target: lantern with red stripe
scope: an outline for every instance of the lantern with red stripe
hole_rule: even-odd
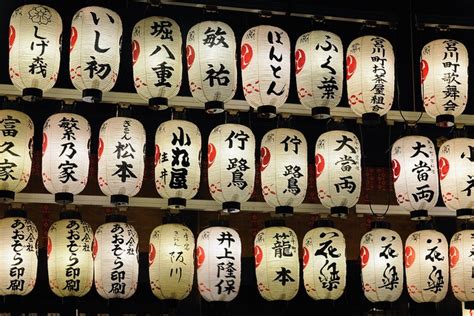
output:
[[[295,70],[298,96],[301,103],[306,107],[312,110],[312,116],[317,119],[325,119],[330,117],[330,108],[336,107],[341,100],[343,88],[343,69],[344,55],[342,42],[339,36],[333,33],[325,31],[313,31],[300,36],[296,44],[295,51]]]
[[[266,25],[260,25],[247,30],[243,36],[241,47],[241,60],[242,82],[244,95],[249,105],[256,109],[259,115],[263,117],[276,117],[276,109],[283,105],[286,101],[288,96],[290,85],[290,69],[291,67],[290,54],[291,47],[289,38],[286,32],[278,27]]]
[[[168,108],[168,100],[176,96],[181,86],[182,76],[182,41],[180,28],[176,21],[167,17],[152,16],[141,20],[135,26],[132,32],[132,51],[133,79],[135,88],[138,94],[143,98],[148,101],[149,106],[154,109],[161,110]]]
[[[255,179],[255,137],[251,130],[247,127],[239,124],[224,124],[216,127],[212,130],[209,136],[208,147],[208,180],[210,193],[214,199],[222,204],[223,211],[231,213],[239,212],[241,203],[247,201],[253,192]]]
[[[12,14],[10,21],[9,32],[9,73],[11,81],[18,89],[22,90],[23,98],[28,101],[32,101],[42,97],[43,93],[53,87],[56,83],[60,64],[62,25],[61,17],[56,10],[48,6],[35,4],[28,4],[17,8]]]
[[[449,255],[451,282],[451,287],[455,297],[462,302],[466,302],[471,307],[473,307],[474,299],[474,294],[473,290],[474,285],[474,281],[472,277],[472,272],[474,269],[474,263],[472,258],[472,254],[474,250],[474,231],[471,224],[471,229],[466,229],[455,233],[452,238],[450,244]]]
[[[95,6],[90,6],[81,9],[75,13],[72,20],[70,44],[70,59],[69,64],[70,78],[75,88],[82,91],[82,99],[86,102],[100,102],[102,99],[102,93],[110,91],[115,85],[119,71],[121,42],[122,38],[122,23],[118,14],[111,10],[106,8]]]

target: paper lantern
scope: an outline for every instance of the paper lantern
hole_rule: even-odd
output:
[[[97,291],[100,296],[106,299],[113,299],[117,298],[126,299],[132,296],[136,291],[138,282],[139,264],[138,234],[133,226],[126,223],[127,219],[124,215],[110,215],[106,217],[106,223],[98,227],[94,236],[94,264],[95,286]]]
[[[290,54],[291,47],[289,38],[286,32],[277,27],[266,25],[261,25],[248,29],[243,36],[241,48],[241,61],[242,85],[245,98],[249,105],[257,110],[259,116],[264,117],[275,117],[277,108],[283,105],[287,99],[290,87],[290,69],[291,67]]]
[[[157,226],[152,232],[150,238],[149,261],[149,275],[151,288],[154,295],[160,299],[171,299],[182,300],[186,298],[192,290],[194,274],[194,237],[192,231],[184,225],[173,223]]]
[[[474,291],[473,293],[474,282],[472,276],[472,272],[474,269],[474,262],[472,258],[472,253],[474,249],[474,229],[467,229],[455,233],[451,239],[449,253],[450,272],[451,280],[451,287],[455,297],[462,302],[468,302],[471,307],[474,300]]]
[[[83,102],[100,102],[102,98],[102,93],[110,91],[114,86],[118,76],[120,60],[120,52],[122,36],[122,23],[120,17],[113,11],[106,8],[95,6],[90,6],[81,9],[74,14],[71,27],[70,48],[70,60],[69,64],[70,78],[75,88],[82,91]]]
[[[356,135],[348,131],[337,130],[324,133],[317,139],[315,147],[315,159],[316,181],[318,196],[324,207],[330,208],[332,216],[339,216],[346,217],[348,213],[348,209],[355,206],[359,199],[361,188],[362,175],[361,174],[361,151],[359,141]]]
[[[33,101],[42,97],[43,93],[53,87],[56,83],[60,65],[62,24],[61,17],[56,10],[47,6],[36,4],[29,4],[18,7],[13,13],[10,20],[9,33],[9,72],[10,78],[15,87],[22,90],[24,100]]]
[[[155,182],[156,188],[161,197],[168,199],[168,205],[172,208],[182,208],[186,206],[186,200],[194,197],[199,188],[200,178],[201,138],[200,131],[196,125],[188,121],[180,120],[171,120],[163,123],[157,128],[155,139]]]
[[[336,300],[341,297],[345,289],[347,268],[346,265],[346,243],[343,233],[337,229],[333,228],[334,224],[330,221],[320,220],[313,229],[306,233],[303,242],[303,276],[304,284],[307,294],[312,298],[316,300]]]
[[[362,36],[352,41],[347,49],[346,62],[346,74],[348,97],[350,107],[358,116],[362,116],[364,124],[378,124],[380,117],[386,114],[390,109],[393,103],[395,84],[395,59],[393,49],[391,43],[385,38],[378,36]]]
[[[307,186],[307,145],[306,140],[303,134],[297,130],[285,128],[278,128],[267,132],[263,137],[260,150],[260,165],[262,193],[266,202],[271,206],[274,207],[277,214],[292,214],[293,208],[299,206],[305,198]]]
[[[155,109],[162,110],[168,108],[168,100],[177,95],[181,86],[182,74],[182,41],[180,27],[174,20],[166,17],[153,16],[141,20],[136,24],[132,32],[132,53],[133,75],[134,85],[137,92],[141,97],[148,101],[149,106]]]
[[[421,88],[424,107],[427,114],[436,119],[437,126],[449,127],[454,125],[454,118],[462,114],[467,104],[468,88],[468,73],[469,59],[467,49],[461,42],[451,39],[438,39],[428,43],[423,47],[422,51],[420,67],[421,73]]]
[[[79,115],[71,113],[59,113],[51,116],[46,120],[43,129],[42,164],[42,177],[44,186],[50,193],[55,194],[55,200],[59,203],[64,204],[73,202],[73,195],[78,194],[83,191],[87,183],[89,170],[89,151],[91,131],[90,125],[86,119]]]
[[[146,139],[146,134],[143,125],[137,120],[126,117],[113,117],[104,122],[101,127],[99,135],[98,164],[98,181],[101,191],[106,195],[111,197],[111,202],[118,205],[127,205],[129,201],[129,197],[134,196],[140,191],[142,185],[144,173],[144,162]]]
[[[19,295],[23,296],[29,294],[33,289],[35,285],[37,277],[38,255],[38,231],[34,223],[26,218],[26,212],[14,209],[5,211],[5,218],[0,220],[0,295]]]
[[[197,278],[198,288],[201,295],[207,302],[220,301],[228,302],[233,300],[239,292],[241,277],[241,241],[239,235],[234,229],[227,227],[229,223],[221,223],[224,221],[219,221],[212,226],[201,231],[197,239],[196,253],[197,261]]]
[[[341,99],[343,90],[343,71],[344,55],[342,42],[339,36],[333,33],[325,31],[313,31],[304,34],[299,37],[296,43],[295,52],[295,71],[298,96],[301,103],[312,111],[312,116],[317,119],[326,119],[330,117],[330,108],[336,107],[339,103]]]
[[[451,210],[456,212],[456,216],[461,219],[468,219],[473,216],[474,200],[474,140],[467,138],[456,138],[447,141],[442,144],[439,150],[439,175],[442,197],[445,205]]]
[[[434,207],[438,199],[439,190],[438,183],[438,173],[436,153],[434,145],[431,140],[426,137],[420,136],[408,136],[398,139],[392,146],[391,154],[392,166],[392,171],[395,193],[399,205],[411,213],[411,220],[419,220],[428,218],[428,211]]]
[[[462,305],[462,316],[474,316],[474,309],[472,309],[469,307],[463,302]]]
[[[48,260],[47,259],[48,269],[49,285],[54,294],[60,297],[81,297],[87,294],[92,287],[93,279],[93,255],[92,251],[93,237],[93,232],[91,226],[80,219],[80,213],[73,211],[65,211],[60,214],[60,220],[53,223],[50,227],[48,233],[48,244],[47,248]]]
[[[30,177],[32,161],[33,147],[34,126],[32,121],[29,116],[21,112],[13,110],[6,109],[0,111],[0,146],[2,155],[0,157],[0,200],[6,202],[10,202],[14,200],[15,194],[23,190],[28,183]]]
[[[276,221],[266,224],[266,228],[258,232],[255,238],[254,245],[254,250],[257,286],[260,294],[265,300],[270,301],[279,300],[288,301],[294,298],[298,292],[299,284],[299,265],[298,242],[296,233],[291,229],[285,226],[283,221],[274,220]]]
[[[224,124],[216,127],[212,130],[209,136],[208,147],[208,177],[209,189],[213,199],[221,203],[224,212],[234,213],[240,211],[240,204],[247,201],[253,192],[255,179],[255,137],[251,130],[247,127],[239,124]]]
[[[362,286],[365,296],[371,303],[384,302],[393,302],[399,299],[403,290],[404,275],[403,264],[403,244],[400,235],[396,232],[390,229],[390,225],[386,222],[372,222],[372,229],[363,236],[360,242],[360,251]]]
[[[432,229],[424,229],[410,234],[406,241],[405,248],[405,266],[407,289],[410,296],[416,303],[433,302],[439,302],[445,298],[448,289],[449,279],[448,246],[447,241],[443,234]]]

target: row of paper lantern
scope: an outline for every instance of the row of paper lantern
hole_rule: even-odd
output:
[[[14,10],[10,23],[9,50],[10,76],[14,85],[23,91],[24,97],[38,96],[55,85],[59,68],[62,25],[61,17],[55,10],[43,5],[24,5]],[[76,89],[81,90],[85,101],[99,101],[103,93],[113,88],[119,72],[122,25],[120,17],[113,11],[100,7],[85,7],[74,15],[71,26],[69,71],[71,80]],[[182,79],[182,39],[179,25],[171,18],[152,16],[139,21],[132,31],[133,82],[138,94],[149,101],[150,106],[161,109],[168,107],[168,100],[178,94]],[[233,30],[226,23],[218,21],[204,21],[192,27],[186,36],[186,56],[190,90],[194,98],[203,103],[208,112],[222,112],[225,103],[233,98],[237,87],[236,41]],[[274,116],[277,108],[286,103],[290,85],[290,40],[286,32],[278,27],[262,25],[247,30],[243,36],[240,51],[243,91],[247,102],[263,116]],[[351,42],[346,53],[346,75],[349,105],[355,113],[368,121],[375,120],[389,111],[393,102],[395,86],[395,64],[393,48],[389,41],[379,36],[362,36]],[[343,45],[338,35],[324,31],[313,31],[299,36],[295,49],[295,73],[299,98],[302,104],[311,109],[314,117],[321,118],[329,117],[331,109],[340,103],[343,87]],[[421,58],[421,80],[423,104],[427,113],[441,125],[452,125],[455,117],[463,112],[467,102],[468,80],[468,54],[464,44],[452,39],[439,39],[424,45]]]

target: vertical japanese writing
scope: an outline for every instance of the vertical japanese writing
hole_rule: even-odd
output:
[[[78,126],[79,121],[72,116],[68,118],[64,116],[58,123],[58,127],[62,129],[62,134],[60,146],[61,146],[61,151],[58,158],[59,158],[58,169],[61,170],[59,176],[60,182],[64,184],[70,181],[75,182],[79,180],[75,176],[75,172],[79,165],[71,161],[76,155],[77,153],[75,141],[76,140],[76,136],[75,132],[81,130]]]
[[[424,200],[428,203],[434,200],[435,193],[432,189],[429,184],[430,177],[433,177],[434,170],[433,165],[433,158],[434,153],[430,145],[427,149],[427,145],[419,141],[415,141],[415,145],[410,148],[413,149],[413,154],[409,157],[415,159],[415,161],[419,159],[418,163],[415,162],[411,171],[414,174],[416,174],[416,178],[417,184],[415,192],[411,194],[416,203]]]
[[[216,268],[217,273],[216,277],[218,281],[214,286],[217,288],[217,293],[219,294],[224,293],[228,295],[236,292],[236,276],[235,274],[237,270],[235,267],[235,261],[236,259],[231,249],[233,245],[236,241],[231,231],[225,230],[226,231],[221,231],[219,235],[216,239],[218,243],[218,255],[216,255]]]
[[[267,36],[267,42],[271,45],[268,56],[270,61],[269,66],[271,67],[271,71],[273,79],[266,91],[267,95],[272,95],[280,96],[284,94],[286,88],[286,84],[281,87],[277,87],[277,83],[276,79],[281,79],[280,71],[282,71],[283,57],[283,53],[278,54],[278,52],[284,47],[284,43],[282,41],[283,33],[285,32],[279,31],[268,31]]]
[[[125,119],[122,124],[123,132],[122,136],[117,142],[115,146],[115,151],[113,152],[116,156],[118,163],[116,166],[116,169],[112,176],[117,176],[124,183],[130,178],[138,178],[133,171],[134,166],[133,161],[138,154],[131,141],[131,120]]]
[[[174,146],[171,150],[171,169],[169,173],[165,167],[161,172],[160,177],[165,185],[168,185],[172,189],[188,189],[188,170],[190,167],[190,159],[188,150],[192,144],[191,137],[184,130],[181,126],[178,126],[176,131],[172,133],[172,137],[171,144]],[[161,158],[161,162],[168,160],[168,153],[164,152]],[[167,178],[169,174],[170,176],[169,183]]]
[[[279,233],[277,232],[272,238],[274,239],[272,248],[274,252],[273,258],[293,257],[296,251],[295,243],[296,243],[295,237],[292,231],[284,232]],[[299,277],[293,275],[294,271],[282,266],[280,270],[275,271],[276,277],[272,280],[275,281],[280,282],[283,287],[288,283],[295,282],[295,277]]]
[[[158,64],[152,65],[151,69],[156,75],[156,80],[153,84],[157,87],[170,87],[172,86],[169,80],[173,75],[175,68],[169,63],[176,60],[175,56],[169,47],[172,42],[174,42],[173,33],[173,23],[169,20],[161,20],[159,21],[153,21],[153,23],[150,27],[149,33],[152,37],[161,39],[156,43],[158,43],[151,53],[149,57],[159,54],[160,56]]]
[[[334,150],[336,157],[335,166],[339,167],[342,173],[341,176],[338,176],[340,182],[335,182],[334,185],[337,193],[346,192],[350,194],[354,193],[357,189],[357,184],[354,180],[351,171],[354,168],[359,171],[359,145],[358,141],[355,136],[349,136],[345,134],[340,134],[335,141],[335,146],[337,146]]]
[[[68,243],[66,247],[69,252],[68,262],[66,265],[65,274],[66,278],[65,283],[63,290],[66,290],[70,292],[75,292],[79,291],[80,287],[80,274],[81,270],[78,256],[77,252],[79,251],[80,247],[79,243],[80,239],[80,233],[79,231],[80,227],[79,223],[75,220],[70,220],[66,226],[67,232],[66,238]]]
[[[328,57],[319,65],[326,73],[326,75],[321,75],[320,83],[317,87],[321,92],[321,99],[335,99],[335,91],[339,89],[338,85],[336,81],[337,71],[331,65],[332,56],[328,54]],[[326,34],[324,40],[318,41],[314,48],[317,52],[321,50],[325,52],[338,52],[338,49],[334,43],[332,37]]]
[[[335,238],[340,237],[339,233],[332,231],[328,232],[322,232],[319,237],[323,240],[319,245],[320,247],[315,251],[314,256],[316,257],[320,256],[324,258],[324,263],[319,271],[318,279],[322,283],[322,287],[330,291],[337,289],[340,284],[340,279],[339,271],[337,266],[337,262],[332,259],[338,258],[342,255],[337,248],[333,244]]]
[[[455,40],[444,40],[442,43],[444,47],[444,54],[441,62],[444,70],[441,74],[441,79],[445,85],[442,91],[443,93],[443,102],[442,106],[446,112],[451,111],[455,111],[459,104],[456,103],[460,100],[456,100],[460,98],[460,92],[458,88],[461,84],[459,80],[459,76],[458,69],[461,65],[459,63],[459,53],[458,48],[460,43]]]
[[[432,269],[426,281],[426,288],[423,288],[423,290],[432,291],[430,292],[436,293],[441,292],[443,288],[445,283],[442,269],[437,266],[433,264]],[[431,248],[427,247],[427,252],[424,258],[427,263],[429,261],[433,263],[444,261],[445,257],[440,253],[438,249],[441,242],[440,238],[436,239],[427,239],[427,244],[432,246]]]
[[[111,285],[109,293],[116,294],[125,294],[126,288],[126,284],[124,281],[126,277],[126,272],[124,268],[124,264],[122,256],[126,250],[124,228],[120,223],[114,223],[110,229],[110,233],[112,237],[111,241],[112,247],[111,251],[115,259],[114,260],[112,270],[110,274],[111,281]]]
[[[171,264],[169,275],[170,278],[177,278],[177,282],[180,283],[183,275],[183,269],[187,264],[186,259],[185,252],[189,252],[190,248],[190,243],[189,236],[186,230],[180,233],[178,230],[173,230],[173,247],[169,253],[168,252]]]
[[[7,116],[0,120],[0,130],[4,139],[3,144],[0,145],[0,153],[2,157],[0,160],[0,181],[17,180],[19,179],[14,176],[16,166],[18,165],[11,159],[14,157],[18,157],[19,155],[14,148],[15,144],[14,140],[18,133],[17,124],[21,123],[19,119],[15,118],[10,115],[5,115]]]
[[[380,252],[378,254],[380,260],[384,260],[386,265],[382,276],[382,284],[378,287],[392,291],[398,287],[400,280],[398,274],[397,267],[393,264],[392,259],[399,257],[399,254],[393,246],[394,242],[396,242],[396,236],[382,236],[380,239],[381,244],[380,248]]]
[[[371,40],[373,47],[370,57],[373,66],[372,69],[372,75],[371,79],[373,86],[371,90],[372,96],[370,102],[373,112],[377,112],[381,110],[385,107],[385,86],[387,82],[386,78],[387,70],[386,66],[387,61],[386,54],[386,39],[376,36],[371,38]]]

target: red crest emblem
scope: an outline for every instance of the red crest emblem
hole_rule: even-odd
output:
[[[70,53],[74,48],[78,37],[78,33],[76,28],[74,27],[71,28],[70,43]]]
[[[134,65],[138,59],[139,58],[140,50],[140,46],[138,42],[139,41],[133,40],[132,43],[132,65]]]
[[[346,59],[346,80],[349,80],[352,76],[356,70],[357,64],[356,58],[352,55],[348,55]]]
[[[449,171],[449,162],[445,157],[441,157],[439,160],[439,174],[440,180],[444,180],[444,179],[447,175]]]
[[[241,69],[243,70],[248,66],[252,59],[253,55],[253,51],[251,45],[246,43],[247,44],[243,44],[241,48]]]
[[[263,258],[263,253],[261,248],[257,245],[254,247],[254,251],[255,263],[256,268],[260,265]]]
[[[400,175],[401,167],[399,162],[395,159],[394,158],[391,162],[392,166],[392,171],[393,181],[396,182]]]
[[[414,262],[416,257],[415,251],[411,246],[407,246],[406,248],[405,246],[405,266],[406,268],[410,268]]]
[[[363,245],[360,249],[360,256],[361,264],[361,268],[363,268],[367,265],[369,258],[369,249],[364,246]]]
[[[425,60],[421,60],[420,64],[421,76],[421,83],[423,84],[427,76],[429,71],[429,67],[427,61]]]
[[[149,248],[149,265],[150,267],[153,263],[156,256],[156,250],[153,244],[150,243]]]
[[[187,45],[186,48],[186,54],[187,66],[188,70],[191,68],[194,62],[195,58],[195,52],[192,46],[191,45]]]
[[[455,246],[451,246],[449,250],[450,266],[452,268],[454,268],[457,264],[459,260],[459,251]]]
[[[13,45],[15,40],[16,34],[15,28],[11,25],[9,27],[9,51],[10,51]]]
[[[295,73],[298,74],[303,68],[305,64],[305,53],[303,50],[299,49],[295,52]]]
[[[216,156],[216,150],[215,146],[211,143],[209,143],[208,146],[208,168],[210,168],[213,164],[215,160]]]
[[[323,171],[325,166],[325,162],[324,158],[321,154],[317,154],[315,157],[315,162],[316,174],[316,178],[320,176],[320,175]]]
[[[197,264],[197,268],[200,268],[202,265],[205,259],[205,254],[204,249],[200,246],[199,246],[196,251]]]
[[[263,172],[269,164],[271,156],[269,149],[266,147],[261,147],[260,167],[260,171]]]

